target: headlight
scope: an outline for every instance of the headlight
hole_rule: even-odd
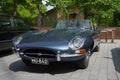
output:
[[[81,37],[75,37],[70,41],[69,46],[70,48],[74,50],[80,49],[83,45],[84,43],[84,39]]]
[[[20,43],[23,38],[22,36],[18,36],[20,37],[15,37],[13,40],[13,44],[16,45]]]

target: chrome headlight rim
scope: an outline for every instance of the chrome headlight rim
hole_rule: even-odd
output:
[[[13,45],[17,45],[22,41],[23,37],[22,36],[18,36],[14,38],[13,41]]]
[[[79,49],[84,45],[84,41],[85,41],[83,37],[82,37],[77,36],[73,38],[69,43],[69,47],[74,50],[78,50]]]

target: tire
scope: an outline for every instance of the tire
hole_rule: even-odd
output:
[[[95,47],[94,52],[99,52],[99,45]]]
[[[84,58],[78,61],[77,62],[78,68],[83,69],[87,68],[89,64],[89,59],[90,55],[87,53]]]

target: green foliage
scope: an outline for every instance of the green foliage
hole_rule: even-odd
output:
[[[102,25],[106,26],[105,25],[113,26],[117,26],[115,25],[110,24],[116,21],[113,20],[116,20],[114,19],[118,17],[114,16],[119,14],[115,14],[113,13],[120,12],[120,0],[76,0],[72,3],[74,3],[73,6],[75,6],[83,8],[84,14],[86,19],[87,17],[88,19],[88,14],[89,12],[93,12],[97,14],[98,15],[100,20],[99,19],[99,23],[102,27]],[[120,19],[117,19],[118,23],[119,21],[118,20]],[[93,18],[95,17],[94,15]],[[71,0],[67,0],[69,1]],[[106,21],[107,19],[107,23]]]
[[[66,12],[67,13],[66,7],[71,6],[80,7],[78,8],[83,8],[83,13],[84,11],[85,18],[90,18],[95,21],[95,16],[91,17],[89,17],[88,13],[91,12],[92,12],[96,13],[99,17],[99,21],[98,21],[101,26],[106,25],[106,20],[108,20],[107,24],[110,26],[116,26],[120,25],[119,23],[120,21],[119,17],[120,13],[120,0],[0,0],[0,5],[1,7],[0,12],[8,13],[8,14],[12,15],[16,9],[17,15],[18,15],[25,18],[28,22],[33,23],[35,23],[36,25],[37,20],[36,22],[36,17],[37,17],[39,13],[45,14],[47,10],[47,6],[50,5],[56,7],[58,9],[60,9]],[[42,1],[45,1],[46,3],[47,4],[43,4]]]
[[[24,6],[20,4],[20,5],[17,6],[17,11],[21,16],[26,17],[30,17],[31,15],[30,11],[24,7]]]
[[[2,13],[5,12],[3,13],[13,14],[11,12],[13,9],[14,8],[9,6],[13,6],[13,0],[0,0],[1,11]]]

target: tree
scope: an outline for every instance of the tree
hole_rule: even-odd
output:
[[[97,14],[99,18],[98,22],[99,22],[100,26],[102,24],[108,23],[107,25],[113,22],[115,22],[115,20],[119,20],[120,19],[115,19],[118,14],[119,12],[120,14],[120,0],[0,0],[1,11],[4,12],[8,13],[9,14],[15,15],[19,15],[25,18],[32,19],[36,19],[34,18],[39,17],[38,20],[38,26],[41,26],[41,21],[40,23],[42,16],[43,15],[45,14],[47,10],[47,6],[50,5],[56,7],[58,9],[60,9],[66,12],[67,13],[66,7],[73,6],[77,7],[82,8],[85,16],[85,19],[90,17],[89,16],[90,12],[93,12]],[[105,19],[106,19],[107,20],[104,20],[108,22],[101,21]],[[43,1],[47,3],[45,4],[43,4]],[[119,24],[119,21],[118,22]]]
[[[33,19],[37,17],[38,19],[38,26],[41,26],[41,20],[43,13],[44,15],[47,10],[47,8],[45,8],[49,5],[51,5],[60,9],[64,10],[64,5],[62,1],[62,0],[0,0],[1,4],[0,2],[0,6],[2,6],[2,12],[9,13],[7,14],[14,15],[19,15],[25,18]],[[47,4],[43,4],[43,2],[41,1],[45,1],[46,3]]]
[[[108,23],[114,20],[111,19],[114,19],[115,21],[116,16],[114,15],[118,15],[114,13],[118,13],[120,10],[120,0],[67,0],[64,2],[68,2],[66,5],[70,6],[74,6],[82,8],[84,13],[84,17],[85,19],[89,18],[89,15],[91,12],[97,14],[96,18],[97,17],[99,17],[99,21],[98,19],[99,24],[107,23],[106,24],[106,25],[110,24]],[[107,21],[105,22],[101,21],[103,20]],[[103,23],[100,23],[101,22]]]

